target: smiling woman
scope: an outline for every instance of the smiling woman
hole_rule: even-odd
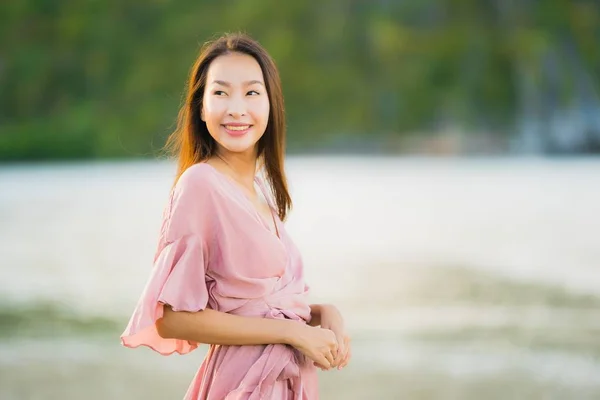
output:
[[[246,54],[238,53],[231,53],[215,59],[208,70],[207,79],[207,84],[202,103],[201,118],[206,124],[209,132],[215,141],[224,149],[231,152],[254,152],[254,144],[258,142],[266,130],[269,116],[269,101],[264,82],[261,68],[255,58]]]
[[[162,355],[189,353],[203,343],[211,345],[207,355],[184,399],[222,400],[261,399],[318,399],[317,367],[326,370],[345,367],[350,357],[349,341],[340,312],[332,305],[309,304],[301,255],[288,234],[283,223],[291,206],[283,165],[285,137],[283,98],[278,71],[272,59],[258,43],[247,36],[235,34],[224,36],[205,46],[191,72],[186,101],[180,113],[178,128],[169,139],[168,145],[175,151],[179,161],[177,177],[165,210],[153,270],[121,340],[126,347],[148,346]],[[259,168],[263,168],[268,185],[258,178]]]

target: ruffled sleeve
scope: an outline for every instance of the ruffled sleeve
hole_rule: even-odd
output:
[[[209,248],[208,239],[213,235],[211,219],[213,212],[212,206],[211,185],[205,170],[199,164],[184,172],[172,192],[169,203],[165,209],[159,244],[155,255],[153,269],[126,329],[121,336],[121,341],[124,346],[134,348],[140,346],[146,346],[164,355],[175,353],[186,354],[198,347],[198,343],[184,340],[160,338],[154,323],[163,316],[163,305],[168,304],[176,311],[196,312],[205,309],[208,303],[208,293],[205,274]]]

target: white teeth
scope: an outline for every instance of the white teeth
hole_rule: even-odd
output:
[[[234,131],[242,131],[247,129],[251,126],[247,125],[241,126],[235,126],[225,125],[226,129]]]

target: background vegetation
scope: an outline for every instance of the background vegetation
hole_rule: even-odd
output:
[[[173,126],[189,69],[202,43],[220,32],[245,31],[259,40],[275,58],[282,74],[288,115],[290,151],[412,151],[431,138],[458,132],[472,151],[593,152],[600,148],[600,46],[600,2],[580,0],[436,0],[388,1],[335,0],[320,2],[241,1],[151,0],[58,2],[46,0],[3,1],[0,7],[0,160],[26,160],[155,156]],[[454,151],[470,150],[463,144]]]

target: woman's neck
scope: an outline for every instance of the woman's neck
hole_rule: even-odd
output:
[[[216,167],[221,167],[220,170],[224,173],[228,175],[248,190],[252,192],[254,191],[254,182],[256,171],[257,160],[254,154],[235,153],[229,152],[218,152],[210,161],[211,164]]]

